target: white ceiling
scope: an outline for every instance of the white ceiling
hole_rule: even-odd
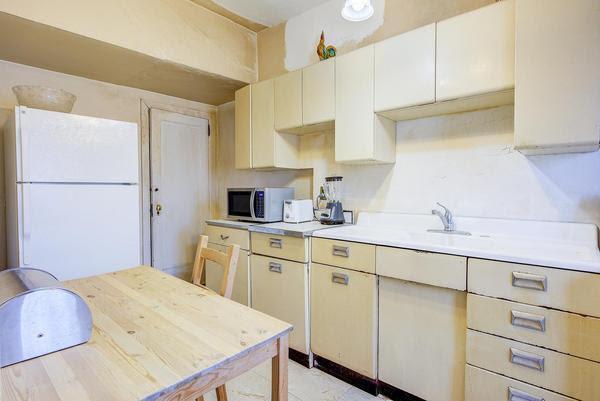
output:
[[[285,21],[292,17],[300,14],[314,7],[331,0],[212,0],[217,4],[226,9],[242,17],[266,26],[273,26]],[[340,2],[340,11],[344,2],[343,0],[333,0]]]

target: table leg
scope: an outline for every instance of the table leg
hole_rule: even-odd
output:
[[[272,358],[272,392],[271,401],[288,401],[288,356],[289,352],[288,348],[289,340],[287,334],[277,339],[277,355]]]

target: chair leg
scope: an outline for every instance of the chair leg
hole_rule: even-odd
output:
[[[224,385],[217,387],[216,392],[218,401],[226,401],[228,400],[227,395],[226,386]]]

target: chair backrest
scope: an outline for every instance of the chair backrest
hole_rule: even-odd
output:
[[[202,235],[199,240],[196,252],[192,275],[192,283],[199,286],[201,283],[202,276],[207,260],[211,261],[219,265],[223,268],[223,276],[219,293],[222,297],[231,298],[232,293],[235,274],[236,274],[238,258],[240,249],[239,245],[231,245],[227,247],[226,253],[221,252],[214,249],[208,248],[208,236]]]

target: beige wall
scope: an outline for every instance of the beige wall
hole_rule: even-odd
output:
[[[21,0],[0,0],[0,11],[67,31],[147,55],[163,61],[167,61],[210,73],[245,82],[253,82],[256,78],[256,34],[248,29],[189,1],[175,0]]]
[[[374,0],[377,18],[378,6],[384,7],[380,25],[373,27],[373,22],[361,23],[353,23],[345,21],[340,17],[339,1],[333,0],[295,17],[285,23],[259,32],[258,37],[258,67],[260,80],[268,79],[286,72],[317,62],[316,48],[321,30],[325,29],[326,43],[337,46],[339,55],[355,49],[419,27],[430,23],[448,18],[492,3],[497,0]],[[337,31],[346,31],[352,34],[340,35]],[[366,36],[360,35],[360,31],[365,31]],[[327,38],[338,38],[333,41]],[[300,56],[293,54],[300,52]],[[286,56],[288,61],[286,66]]]
[[[427,214],[440,202],[451,208],[456,215],[481,217],[594,223],[600,227],[600,152],[527,157],[514,150],[514,109],[512,105],[486,110],[399,122],[396,126],[396,163],[392,165],[366,166],[340,165],[334,162],[334,133],[314,134],[303,138],[301,144],[305,165],[315,167],[313,188],[317,189],[326,175],[338,174],[344,176],[344,207],[358,211],[382,211]]]

